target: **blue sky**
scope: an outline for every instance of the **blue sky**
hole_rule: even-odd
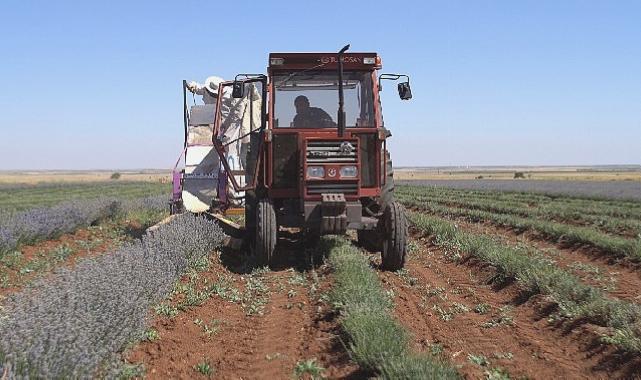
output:
[[[641,1],[464,1],[378,3],[374,1],[273,2],[137,1],[81,2],[4,0],[0,9],[0,169],[63,169],[170,168],[182,148],[182,78],[202,81],[212,73],[227,78],[241,72],[264,72],[269,51],[333,51],[350,42],[354,51],[376,51],[383,57],[384,71],[410,73],[414,100],[401,103],[391,85],[382,93],[386,125],[393,131],[390,147],[396,165],[512,165],[641,164]]]

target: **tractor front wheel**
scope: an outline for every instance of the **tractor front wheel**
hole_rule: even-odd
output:
[[[265,266],[270,264],[276,245],[278,228],[274,206],[268,199],[262,199],[257,202],[255,212],[256,216],[254,250],[258,265]]]
[[[396,271],[403,268],[405,264],[407,248],[407,237],[408,231],[407,226],[407,222],[404,208],[397,201],[392,201],[386,207],[381,221],[382,225],[381,231],[383,236],[382,253],[382,265],[383,269]]]

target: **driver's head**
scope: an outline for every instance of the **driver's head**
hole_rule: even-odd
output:
[[[304,111],[310,107],[309,99],[305,96],[303,95],[299,95],[301,96],[296,97],[294,101],[295,108],[297,113],[300,113]]]

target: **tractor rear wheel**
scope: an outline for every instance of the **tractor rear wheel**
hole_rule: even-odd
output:
[[[256,219],[254,241],[254,252],[257,260],[257,264],[261,266],[265,266],[270,264],[276,245],[278,228],[274,206],[270,200],[266,199],[262,199],[257,202],[255,211]]]
[[[383,235],[382,254],[382,265],[383,269],[396,271],[403,268],[405,264],[407,248],[407,222],[404,208],[398,203],[394,201],[386,206],[381,222],[383,222],[381,231]]]

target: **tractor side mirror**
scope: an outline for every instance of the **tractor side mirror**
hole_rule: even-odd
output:
[[[398,74],[384,73],[379,76],[378,86],[378,90],[381,91],[382,89],[382,80],[392,80],[396,81],[402,78],[406,79],[406,81],[402,82],[397,85],[399,96],[401,100],[408,100],[412,98],[412,95],[409,81],[410,81],[409,75],[402,74]]]
[[[232,97],[235,98],[243,98],[245,94],[245,89],[244,82],[240,81],[234,81],[232,89]]]
[[[408,100],[412,98],[412,95],[409,81],[405,82],[403,82],[398,84],[398,90],[399,96],[401,100]]]

